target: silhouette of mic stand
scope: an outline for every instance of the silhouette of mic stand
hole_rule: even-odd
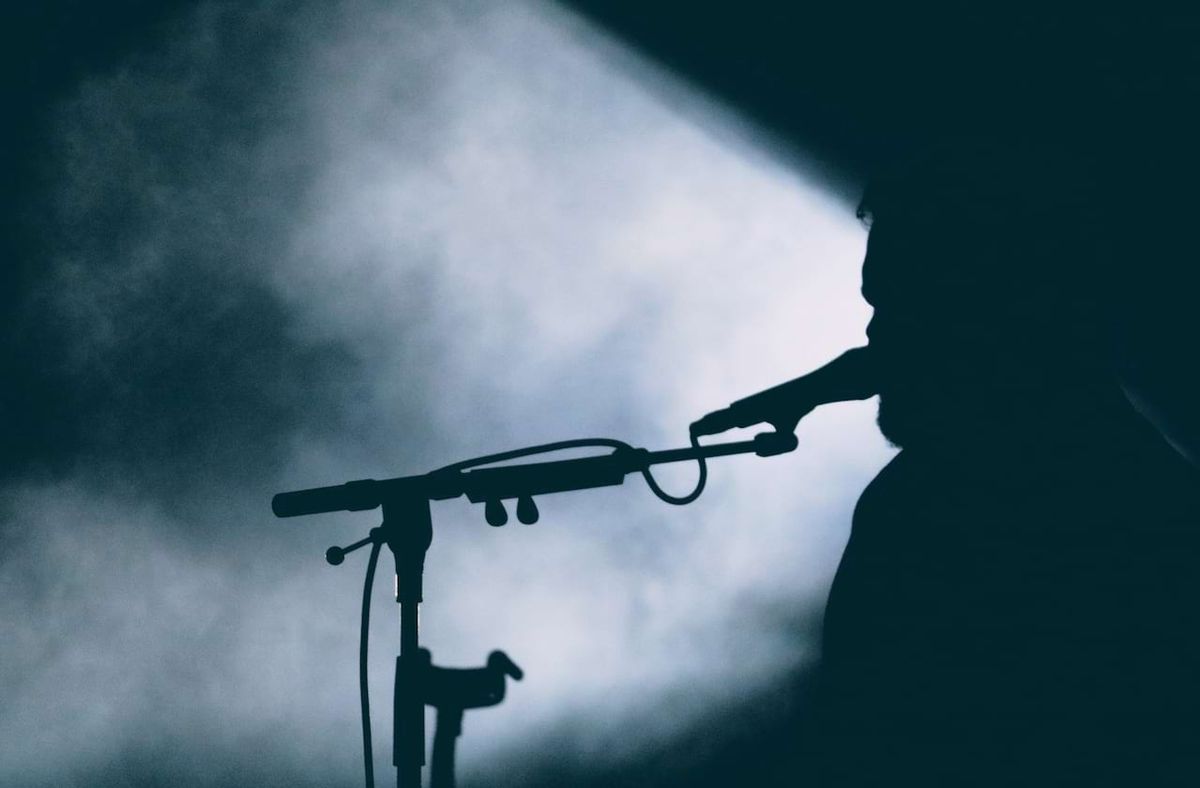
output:
[[[383,480],[356,480],[339,485],[275,494],[271,510],[279,517],[382,508],[383,523],[367,537],[345,548],[332,547],[325,553],[329,564],[342,564],[345,554],[369,544],[373,545],[364,593],[363,638],[360,653],[360,685],[363,689],[364,728],[369,732],[365,687],[365,644],[370,585],[379,548],[385,543],[394,556],[396,572],[396,599],[400,607],[400,652],[397,662],[394,701],[393,759],[399,788],[420,788],[425,755],[424,707],[442,675],[430,668],[428,652],[419,648],[418,607],[423,598],[424,559],[432,541],[431,502],[465,496],[472,502],[485,503],[485,518],[491,526],[502,526],[509,520],[503,501],[517,499],[517,519],[527,525],[537,521],[539,514],[532,496],[620,485],[629,473],[641,473],[656,495],[676,505],[693,501],[703,488],[706,458],[752,453],[764,458],[792,451],[798,443],[793,434],[775,432],[759,434],[751,440],[701,446],[694,435],[691,447],[653,452],[610,439],[583,439],[536,446],[468,460],[424,474]],[[649,471],[653,465],[686,461],[701,461],[701,478],[694,493],[681,499],[669,496],[658,487]],[[474,467],[556,451],[601,446],[614,449],[608,455],[489,467]],[[364,734],[367,783],[373,785],[370,737]],[[452,690],[436,700],[455,697]]]

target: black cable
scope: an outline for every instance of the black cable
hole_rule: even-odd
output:
[[[586,438],[561,441],[533,446],[474,458],[449,465],[434,471],[435,474],[463,470],[482,465],[528,456],[575,448],[606,447],[616,450],[633,449],[631,445],[623,441],[606,438]]]
[[[670,504],[682,506],[689,504],[697,499],[705,488],[707,477],[707,469],[705,457],[701,456],[697,458],[699,473],[696,485],[692,492],[685,496],[679,497],[668,494],[658,485],[651,472],[649,466],[642,469],[642,475],[653,493],[661,500]],[[700,449],[698,435],[692,433],[690,441],[692,448]]]
[[[368,643],[371,594],[377,562],[383,542],[376,538],[373,542],[366,570],[362,603],[359,652],[359,681],[363,739],[364,763],[366,788],[374,788],[373,756],[368,687]]]
[[[607,447],[619,451],[625,450],[635,451],[633,446],[623,441],[606,438],[584,438],[550,443],[482,456],[445,466],[434,472],[435,474],[461,471],[478,466],[534,455],[575,448],[596,447]],[[699,466],[699,474],[696,486],[690,493],[682,497],[669,494],[658,485],[649,468],[642,469],[642,475],[653,493],[662,501],[675,505],[686,505],[696,500],[702,493],[706,485],[707,477],[707,465],[704,457],[698,457],[697,461]],[[690,443],[693,448],[700,449],[699,436],[692,433]]]

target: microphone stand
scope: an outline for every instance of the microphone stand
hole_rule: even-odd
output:
[[[358,480],[339,485],[275,494],[271,509],[279,518],[338,511],[360,511],[382,507],[383,525],[370,536],[345,548],[331,547],[325,554],[330,564],[340,564],[346,553],[376,541],[385,543],[394,556],[396,572],[396,600],[400,608],[400,647],[396,667],[394,704],[393,759],[399,788],[420,788],[425,755],[424,705],[429,692],[422,684],[430,677],[428,653],[420,650],[418,620],[425,558],[432,541],[431,501],[466,496],[471,502],[484,502],[486,522],[497,527],[508,522],[503,500],[517,499],[517,520],[530,525],[539,518],[533,495],[620,485],[629,473],[641,472],[658,492],[648,471],[653,465],[751,453],[764,457],[790,452],[798,445],[794,434],[760,433],[751,440],[703,446],[694,441],[691,447],[652,452],[615,441],[572,441],[509,452],[453,465],[426,474],[382,480]],[[584,445],[617,446],[611,454],[582,458],[478,468],[470,466]]]
[[[423,599],[423,577],[425,556],[432,541],[432,522],[429,500],[412,497],[401,497],[383,502],[383,534],[395,562],[395,596],[400,609],[400,647],[395,676],[393,742],[393,764],[397,770],[397,786],[420,788],[421,782],[421,769],[425,761],[424,707],[418,681],[421,664],[419,645],[419,606]]]

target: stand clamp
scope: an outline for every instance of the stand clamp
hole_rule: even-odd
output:
[[[518,680],[523,678],[523,671],[502,651],[492,651],[484,668],[460,669],[436,667],[431,664],[431,653],[426,649],[420,649],[421,691],[425,704],[438,710],[432,751],[431,788],[455,788],[455,750],[457,739],[461,734],[464,710],[494,706],[504,700],[506,687],[506,676]]]

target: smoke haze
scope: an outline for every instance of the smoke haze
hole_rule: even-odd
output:
[[[158,45],[82,82],[56,112],[39,279],[20,306],[24,335],[48,344],[44,371],[69,389],[70,420],[38,426],[61,436],[57,461],[13,468],[3,488],[0,599],[6,635],[0,654],[0,783],[15,785],[355,784],[360,778],[355,656],[362,556],[328,568],[323,549],[364,536],[377,512],[280,521],[269,516],[269,495],[279,490],[414,473],[472,455],[551,440],[603,434],[655,449],[683,444],[688,422],[732,399],[802,373],[861,341],[869,311],[856,292],[865,234],[848,207],[755,147],[720,110],[681,88],[653,89],[667,79],[561,9],[543,3],[346,3],[201,4],[178,18]],[[819,612],[860,489],[891,453],[874,427],[870,402],[824,407],[800,426],[801,450],[782,458],[715,460],[706,494],[692,507],[666,508],[640,484],[542,499],[538,525],[488,529],[479,509],[460,501],[435,505],[422,633],[438,664],[478,666],[493,648],[504,648],[527,673],[503,705],[468,717],[459,753],[463,784],[494,784],[496,763],[516,777],[552,760],[615,762],[657,745],[811,661]],[[389,582],[378,583],[371,661],[378,770],[389,762],[391,666],[396,640]],[[663,471],[668,489],[688,489],[694,468]]]

